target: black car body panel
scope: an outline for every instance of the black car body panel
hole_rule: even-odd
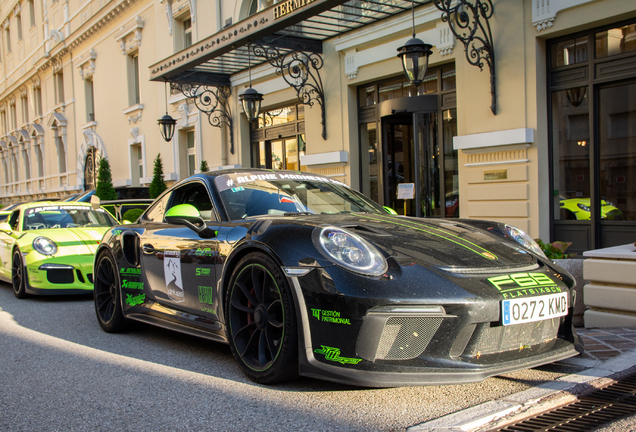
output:
[[[157,199],[136,224],[117,227],[106,234],[96,255],[111,253],[117,265],[123,316],[226,343],[230,342],[224,304],[236,264],[254,250],[268,256],[284,271],[293,296],[298,334],[298,367],[301,375],[357,385],[385,387],[403,385],[446,384],[475,381],[509,371],[536,366],[576,355],[580,344],[572,326],[573,278],[546,258],[534,254],[503,234],[497,223],[458,220],[424,219],[392,216],[381,212],[321,214],[282,213],[248,216],[234,221],[227,218],[237,210],[227,208],[215,182],[219,176],[260,175],[271,171],[237,170],[196,175],[178,184]],[[316,242],[316,229],[331,227],[353,233],[376,247],[386,260],[387,270],[377,277],[352,271],[330,259]],[[559,308],[567,302],[568,314],[550,319],[511,325],[502,325],[502,300],[523,299],[542,301],[550,294]],[[213,238],[203,238],[187,226],[165,222],[163,214],[179,202],[182,192],[196,190],[207,192],[207,202],[196,204],[197,194],[187,195],[204,218],[207,229],[215,234]],[[279,190],[278,202],[288,202]]]

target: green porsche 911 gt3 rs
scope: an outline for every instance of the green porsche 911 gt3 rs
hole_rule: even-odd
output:
[[[73,294],[91,293],[93,289],[93,261],[96,248],[104,234],[109,228],[119,224],[105,209],[93,209],[89,203],[36,202],[21,205],[15,208],[5,222],[0,223],[0,279],[12,283],[16,297],[24,298],[30,294],[42,295]]]

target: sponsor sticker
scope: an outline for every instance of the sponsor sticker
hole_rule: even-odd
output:
[[[196,268],[196,276],[209,276],[211,272],[211,269],[209,268]]]
[[[559,293],[563,290],[556,282],[547,275],[543,273],[516,273],[507,275],[492,277],[487,279],[491,284],[497,288],[502,295],[504,299],[544,294]]]
[[[363,359],[349,358],[340,356],[341,352],[339,348],[324,346],[322,344],[320,349],[315,349],[314,352],[318,354],[323,354],[326,360],[332,361],[334,362],[338,362],[342,364],[358,364]]]
[[[142,282],[130,281],[126,279],[125,278],[122,282],[122,288],[131,289],[144,289],[144,283]]]
[[[125,277],[139,277],[141,274],[141,269],[135,268],[123,268],[123,266],[120,270],[120,275],[121,275]]]
[[[179,250],[164,250],[164,274],[167,293],[170,299],[178,303],[183,302],[185,298],[181,273],[181,255]]]
[[[202,303],[213,305],[214,303],[214,291],[212,287],[200,286],[198,286],[198,292],[199,302]]]
[[[145,302],[145,294],[140,294],[136,295],[126,294],[126,296],[125,303],[131,306],[134,306],[142,304]]]
[[[312,308],[312,316],[316,318],[318,321],[339,324],[350,325],[350,318],[342,318],[340,312],[336,311],[328,310],[316,309]]]

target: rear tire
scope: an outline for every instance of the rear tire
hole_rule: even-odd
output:
[[[109,333],[116,333],[126,330],[128,326],[121,307],[120,290],[117,268],[114,261],[109,252],[103,252],[96,259],[94,285],[94,289],[93,294],[96,314],[99,324],[103,330]]]
[[[14,294],[18,299],[24,299],[28,297],[28,295],[26,292],[26,282],[27,274],[25,266],[23,264],[23,260],[22,255],[19,249],[15,249],[13,254],[12,265],[12,282]]]
[[[226,293],[224,306],[228,336],[232,352],[242,371],[253,381],[263,384],[274,384],[292,380],[298,376],[298,342],[296,316],[291,291],[280,267],[269,256],[255,252],[243,257],[234,270]]]

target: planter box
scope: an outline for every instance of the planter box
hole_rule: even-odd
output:
[[[584,276],[589,282],[584,289],[585,303],[588,307],[584,315],[585,328],[606,327],[627,327],[636,326],[636,247],[632,244],[620,246],[584,252],[586,258],[584,266]]]

